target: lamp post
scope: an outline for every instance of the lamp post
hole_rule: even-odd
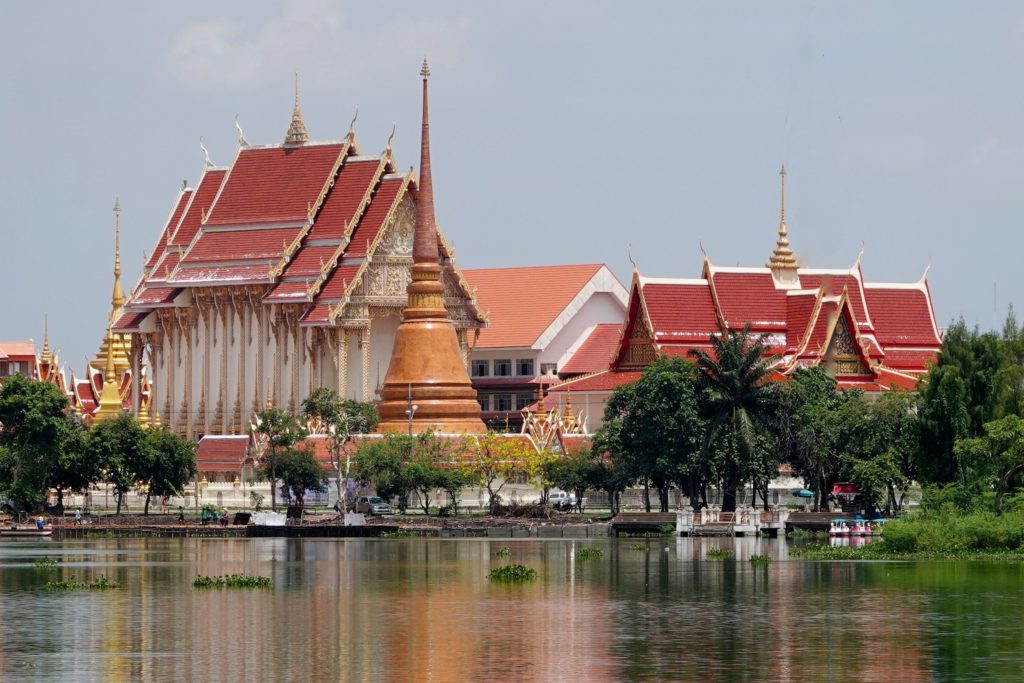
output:
[[[408,416],[408,433],[410,437],[413,435],[413,422],[415,413],[418,408],[418,406],[412,403],[411,383],[408,387],[406,416]]]

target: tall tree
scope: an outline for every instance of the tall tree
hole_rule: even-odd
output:
[[[525,477],[530,475],[531,464],[535,449],[521,439],[504,436],[491,431],[477,439],[477,447],[470,450],[466,467],[469,477],[487,490],[489,511],[492,515],[496,513],[500,500],[500,492],[505,484],[517,476]]]
[[[350,477],[353,450],[350,446],[355,435],[371,433],[380,421],[375,406],[371,403],[341,398],[333,389],[322,387],[313,391],[303,403],[303,412],[308,419],[319,419],[326,425],[330,460],[336,474],[335,478],[338,500],[343,501],[347,510],[353,502],[346,497],[347,483]]]
[[[150,446],[146,431],[134,418],[127,414],[122,414],[113,419],[102,422],[93,426],[89,434],[89,450],[92,457],[99,467],[104,481],[115,488],[117,503],[116,513],[120,514],[126,495],[135,485],[141,472],[145,472],[152,457]]]
[[[387,500],[397,497],[399,509],[403,512],[408,508],[408,496],[411,486],[405,465],[407,459],[412,450],[413,438],[406,435],[388,434],[382,438],[368,439],[360,442],[355,454],[356,473],[360,481],[373,487],[377,494]]]
[[[693,353],[703,393],[704,414],[708,421],[705,445],[710,452],[722,450],[718,445],[723,443],[726,448],[718,459],[717,475],[723,489],[723,510],[733,511],[736,505],[736,490],[743,482],[752,478],[753,467],[758,461],[758,436],[771,432],[779,415],[779,395],[775,384],[770,381],[771,360],[768,354],[767,335],[753,336],[749,323],[741,330],[721,329],[720,334],[711,336],[712,349],[710,353],[698,350]]]
[[[844,454],[841,444],[841,431],[840,408],[851,395],[838,392],[835,380],[818,367],[797,369],[783,388],[782,398],[785,412],[788,417],[783,426],[787,432],[790,462],[815,494],[813,508],[820,510],[827,506],[826,499],[831,483],[835,481],[844,466]]]
[[[692,363],[678,358],[659,358],[646,367],[637,381],[616,389],[608,400],[605,411],[605,423],[599,436],[600,450],[605,451],[636,478],[644,482],[646,510],[651,511],[649,488],[652,484],[658,492],[661,511],[668,511],[668,491],[671,483],[683,483],[693,504],[697,505],[697,493],[706,481],[706,464],[701,455],[706,425],[701,417],[697,382]]]
[[[994,510],[996,514],[1001,514],[1002,501],[1006,493],[1012,490],[1015,477],[1024,471],[1024,419],[1017,415],[1009,415],[984,424],[984,436],[958,441],[955,447],[957,457],[963,464],[965,469],[973,470],[976,478],[987,479],[995,491]]]
[[[269,461],[263,464],[264,472],[271,477],[278,477],[301,507],[304,503],[304,497],[307,491],[313,491],[321,493],[327,490],[328,473],[323,469],[310,449],[289,447],[284,449],[279,455],[276,464],[275,474],[271,475],[269,471],[270,465]]]
[[[307,436],[306,431],[294,417],[287,413],[275,408],[271,408],[258,413],[256,433],[265,439],[265,450],[262,456],[263,469],[271,480],[272,509],[276,511],[277,487],[278,483],[277,476],[278,459],[282,451],[289,449]]]
[[[151,497],[177,496],[181,494],[181,489],[197,475],[196,446],[194,442],[180,437],[165,428],[149,429],[146,436],[149,448],[149,459],[144,462],[142,470],[136,473],[138,481],[146,485],[146,496],[143,515],[148,515]]]

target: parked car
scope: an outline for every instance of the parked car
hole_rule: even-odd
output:
[[[576,506],[576,494],[559,491],[549,492],[548,499],[549,503],[554,509],[562,511],[570,511]]]
[[[363,513],[373,515],[389,515],[393,513],[389,504],[381,498],[377,496],[359,496],[356,501],[355,508],[357,513]]]

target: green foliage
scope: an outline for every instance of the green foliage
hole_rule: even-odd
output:
[[[601,548],[592,546],[586,546],[577,549],[575,553],[576,560],[584,561],[600,559],[603,555],[603,551]]]
[[[492,581],[510,583],[521,583],[535,580],[538,575],[536,570],[520,564],[512,564],[494,568],[489,572],[489,577]]]
[[[276,476],[280,479],[300,505],[303,503],[306,490],[325,492],[328,479],[328,473],[322,468],[311,450],[299,448],[289,448],[282,451],[277,459]],[[264,463],[263,472],[269,476],[269,463]]]
[[[197,575],[192,584],[194,588],[213,588],[217,589],[228,588],[271,588],[273,584],[269,577],[258,576],[243,574],[230,574],[232,575],[213,576]]]
[[[47,582],[43,589],[47,592],[64,592],[84,590],[93,591],[103,591],[121,588],[118,582],[108,579],[104,576],[101,576],[96,579],[88,582],[77,578],[73,578],[66,580]]]
[[[576,497],[578,509],[582,512],[583,500],[586,490],[590,488],[600,488],[603,472],[602,466],[591,450],[583,448],[572,454],[554,460],[549,468],[549,478],[553,485],[565,491],[572,491]]]
[[[659,525],[658,530],[661,535],[673,535],[676,530],[675,524],[670,523],[667,523]]]
[[[520,439],[511,439],[491,431],[477,440],[479,446],[470,452],[470,459],[463,473],[469,482],[473,482],[487,489],[489,498],[488,503],[491,514],[496,514],[500,498],[500,491],[509,480],[517,476],[528,476],[531,472],[531,461],[534,449],[526,444]]]
[[[716,547],[707,550],[705,554],[705,559],[710,560],[720,560],[731,559],[734,557],[734,553],[732,549]]]
[[[650,548],[648,544],[637,543],[629,546],[630,550],[638,552],[648,552]]]
[[[499,558],[506,558],[510,556],[511,552],[510,547],[505,546],[498,548],[494,555]]]
[[[355,454],[356,472],[360,481],[373,487],[377,494],[386,500],[397,498],[400,511],[405,512],[408,504],[408,494],[412,487],[406,472],[405,463],[412,449],[413,439],[405,435],[388,434],[380,439],[369,439],[361,442]]]
[[[380,421],[374,403],[343,399],[332,389],[322,387],[314,390],[303,402],[303,413],[308,420],[320,420],[326,427],[329,457],[336,472],[336,484],[339,501],[345,497],[345,480],[349,478],[351,467],[351,451],[349,445],[355,435],[371,433]]]
[[[994,512],[999,515],[1003,497],[1014,484],[1014,477],[1024,470],[1024,419],[1012,414],[984,424],[982,437],[959,440],[953,448],[962,472],[970,473],[969,480],[984,482],[995,488]]]
[[[771,563],[772,559],[769,555],[757,555],[755,554],[750,557],[749,561],[751,565],[758,566],[766,566]]]
[[[58,561],[52,558],[39,558],[34,563],[35,570],[46,571],[55,570],[58,565]]]
[[[136,482],[146,485],[146,500],[144,513],[148,514],[150,501],[153,496],[176,496],[181,494],[181,489],[197,475],[196,444],[180,437],[165,428],[149,429],[146,436],[148,444],[148,457],[140,463],[135,475]]]
[[[128,414],[122,414],[113,419],[105,421],[93,426],[89,433],[88,449],[91,456],[101,472],[102,480],[112,485],[117,493],[117,514],[119,514],[126,495],[143,473],[149,470],[153,455],[147,432],[141,425]]]
[[[398,529],[393,531],[385,531],[380,534],[380,538],[406,538],[415,537],[419,534],[411,530],[407,529]]]
[[[294,416],[275,408],[270,408],[257,413],[255,433],[264,441],[265,448],[261,458],[262,469],[266,474],[271,482],[271,495],[272,509],[276,510],[277,483],[278,475],[277,470],[280,453],[291,448],[307,436],[306,430]]]

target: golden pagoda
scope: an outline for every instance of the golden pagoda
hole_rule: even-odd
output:
[[[98,403],[98,408],[93,418],[94,424],[115,418],[123,412],[122,400],[120,395],[118,377],[115,371],[114,360],[113,343],[107,345],[106,359],[103,384]],[[113,334],[109,326],[106,340],[111,340]]]
[[[116,334],[112,332],[112,327],[123,314],[126,297],[121,284],[120,239],[119,221],[121,209],[118,197],[113,208],[115,216],[115,239],[114,282],[111,302],[112,306],[108,319],[107,331],[92,365],[97,368],[104,368],[107,360],[108,350],[112,352],[115,376],[119,378],[129,371],[131,366],[129,354],[131,343],[128,335]]]
[[[388,433],[423,432],[431,429],[445,433],[483,433],[487,430],[481,419],[481,410],[467,372],[456,333],[443,302],[443,286],[440,280],[442,267],[439,261],[438,238],[433,203],[429,141],[428,86],[429,69],[425,58],[421,70],[423,93],[420,175],[417,195],[411,276],[403,319],[397,330],[393,349],[378,408],[381,420],[377,431]]]

